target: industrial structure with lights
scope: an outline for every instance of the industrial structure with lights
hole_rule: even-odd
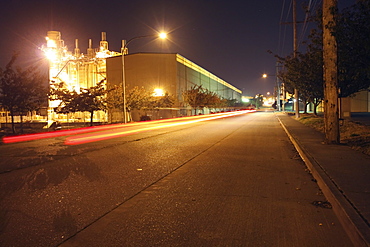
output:
[[[57,31],[49,31],[46,38],[47,44],[41,48],[49,60],[49,79],[51,84],[54,83],[64,82],[68,90],[79,92],[81,88],[89,88],[97,85],[97,83],[106,78],[106,58],[109,57],[122,55],[120,53],[111,51],[108,48],[108,43],[106,40],[106,35],[103,31],[99,49],[92,48],[92,41],[90,38],[87,54],[81,53],[77,38],[75,41],[75,47],[73,53],[68,50],[61,37],[61,33]],[[71,116],[67,116],[64,114],[56,114],[53,109],[59,105],[59,101],[49,101],[48,113],[47,114],[48,122],[51,123],[55,121],[68,121]],[[107,117],[106,113],[102,111],[98,111],[95,115],[95,120],[99,122],[107,122]],[[84,113],[75,113],[71,120],[81,119],[84,121],[85,117]]]

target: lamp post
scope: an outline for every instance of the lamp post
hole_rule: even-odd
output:
[[[166,33],[160,33],[156,35],[151,35],[139,36],[129,39],[126,43],[126,40],[122,40],[121,55],[122,53],[122,78],[123,98],[123,115],[124,123],[127,123],[127,113],[126,104],[127,106],[126,97],[126,87],[125,68],[125,55],[129,53],[128,52],[127,48],[130,43],[135,40],[143,38],[158,37],[162,39],[168,38]]]

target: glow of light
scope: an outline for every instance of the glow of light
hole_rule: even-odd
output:
[[[151,130],[149,129],[164,128],[162,127],[153,127],[145,128],[145,126],[140,131],[136,130],[124,131],[124,128],[132,127],[150,124],[160,124],[174,122],[174,125],[187,124],[196,121],[196,122],[209,120],[243,114],[253,112],[256,110],[245,110],[241,111],[226,113],[221,113],[209,115],[204,115],[174,118],[141,122],[132,123],[124,124],[116,124],[95,126],[75,129],[54,131],[40,133],[20,135],[16,136],[3,137],[2,141],[6,144],[28,141],[65,136],[74,135],[79,135],[83,134],[96,132],[101,131],[111,130],[117,132],[115,135],[114,133],[110,136],[105,136],[102,140],[136,133]],[[70,145],[77,144],[81,144],[85,142],[78,142],[71,139],[67,139],[66,144]],[[93,140],[91,136],[88,142],[92,142],[100,139]],[[181,123],[186,120],[188,122]],[[170,127],[168,126],[162,125],[165,127]]]
[[[82,134],[87,133],[106,130],[118,128],[121,128],[134,126],[144,124],[146,123],[144,122],[137,122],[139,123],[119,124],[103,125],[74,129],[66,130],[52,131],[40,133],[30,134],[19,135],[15,136],[3,137],[3,143],[12,143],[28,141],[36,140],[41,139],[51,138],[63,136]],[[167,121],[172,119],[165,119],[163,120],[153,120],[155,121],[162,122]]]
[[[168,38],[167,37],[167,34],[163,32],[159,34],[159,38],[164,39]]]
[[[267,74],[263,74],[262,76],[263,78],[267,78],[268,75]]]
[[[53,62],[57,60],[57,53],[56,49],[52,48],[46,48],[44,52],[46,57],[51,61]]]
[[[49,103],[49,107],[54,108],[58,107],[62,101],[60,100],[50,100]]]
[[[264,100],[263,105],[269,107],[271,107],[275,100],[273,97],[266,97],[268,98],[264,98]]]
[[[119,124],[105,125],[89,127],[74,129],[66,130],[52,131],[48,132],[31,134],[19,135],[15,136],[3,137],[3,143],[12,143],[28,141],[50,138],[79,134],[87,133],[92,132],[112,129],[116,128],[129,127],[137,125],[144,124],[144,122],[138,122],[140,123]],[[164,120],[156,120],[160,122],[165,121],[170,119],[166,119]]]
[[[163,89],[158,88],[154,89],[153,97],[154,96],[164,96],[164,91],[162,90]]]
[[[158,129],[190,124],[195,123],[223,118],[235,116],[248,113],[255,112],[255,110],[242,110],[244,111],[239,111],[224,113],[209,115],[204,115],[200,117],[196,116],[191,118],[194,119],[189,119],[185,121],[179,121],[180,119],[176,119],[179,120],[173,123],[166,123],[159,125],[148,127],[139,128],[134,130],[128,130],[116,129],[109,133],[102,133],[90,134],[83,136],[78,136],[68,137],[65,142],[66,145],[75,145],[93,142],[105,140],[115,138],[148,131]]]
[[[47,45],[48,48],[57,48],[57,45],[55,40],[51,39],[48,37],[46,37]]]
[[[3,143],[12,143],[28,141],[36,140],[40,139],[51,138],[70,135],[79,134],[101,130],[111,128],[116,128],[118,126],[116,125],[111,125],[111,127],[108,126],[110,125],[105,125],[103,126],[97,126],[81,128],[68,130],[63,130],[46,132],[42,133],[28,134],[15,136],[3,137]]]

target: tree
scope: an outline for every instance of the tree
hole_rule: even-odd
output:
[[[128,116],[130,121],[132,118],[132,111],[136,109],[137,110],[146,109],[150,108],[150,100],[151,96],[149,92],[146,91],[144,87],[140,87],[136,86],[130,89],[126,88],[126,111],[128,112],[129,116]],[[116,108],[122,111],[122,113],[124,108],[123,99],[123,93],[122,86],[114,86],[109,92],[108,104],[110,108]]]
[[[145,106],[146,109],[151,110],[158,110],[161,108],[171,107],[173,106],[175,101],[174,97],[167,92],[162,96],[154,96],[152,95],[148,97],[147,103]]]
[[[317,114],[316,108],[319,105],[323,98],[323,67],[322,50],[314,46],[309,46],[307,53],[299,53],[295,56],[289,56],[285,58],[279,57],[277,55],[279,62],[283,64],[283,69],[279,73],[279,77],[284,83],[285,88],[289,93],[293,93],[295,88],[299,90],[300,94],[300,99],[304,101],[306,106],[307,103],[314,103],[314,114]]]
[[[44,84],[47,80],[46,77],[41,75],[40,71],[33,67],[27,68],[29,69],[13,68],[18,55],[15,53],[4,69],[6,70],[0,69],[0,105],[6,110],[10,112],[12,125],[12,129],[13,133],[16,133],[14,118],[15,115],[19,114],[21,119],[21,132],[23,132],[23,116],[30,112],[39,110],[41,107],[46,106],[47,100],[47,90]]]
[[[93,123],[93,116],[95,111],[103,110],[103,111],[107,109],[107,105],[106,100],[107,91],[105,88],[105,79],[102,79],[96,86],[88,88],[89,89],[81,89],[81,93],[77,95],[75,99],[75,103],[76,107],[79,111],[86,111],[90,113],[90,124],[92,127]]]
[[[230,106],[232,106],[227,104],[231,102],[230,101],[234,102],[234,100],[223,100],[215,93],[208,90],[206,92],[205,103],[205,107],[210,108],[219,108],[225,105]]]
[[[315,35],[310,37],[313,45],[317,46],[317,65],[324,65],[325,70],[323,84],[324,88],[325,108],[324,112],[326,143],[339,143],[340,138],[339,133],[338,92],[338,88],[340,92],[339,96],[346,97],[362,90],[368,90],[370,87],[370,14],[370,0],[358,0],[355,5],[343,10],[341,14],[337,12],[337,0],[325,0],[323,3],[323,9],[320,18],[316,18],[319,31],[315,30]],[[285,77],[296,76],[296,82],[299,83],[301,79],[299,75],[303,72],[304,67],[298,66],[299,62],[294,61],[296,67],[292,66],[292,72],[286,72]],[[288,58],[282,62],[288,65]],[[316,72],[313,77],[311,74],[311,78],[316,78]],[[310,69],[311,73],[316,70]],[[320,52],[322,59],[320,63]],[[312,52],[309,49],[308,53]]]
[[[49,99],[49,100],[54,101],[59,101],[59,105],[53,109],[56,113],[67,114],[72,112],[76,112],[78,111],[74,104],[72,103],[77,96],[78,93],[75,91],[69,91],[66,87],[64,82],[59,82],[61,83],[55,83],[50,86]]]
[[[255,108],[258,109],[259,109],[259,107],[263,105],[263,95],[261,94],[257,94],[255,98],[254,97]]]
[[[338,48],[338,76],[340,92],[340,97],[346,97],[362,90],[367,90],[370,86],[370,14],[370,0],[361,0],[356,2],[356,4],[343,10],[337,17],[337,25],[330,28],[337,40]]]
[[[149,103],[150,93],[146,91],[144,87],[140,87],[135,86],[134,88],[126,90],[127,95],[126,98],[126,107],[127,111],[129,114],[129,119],[132,119],[132,110],[138,110],[148,108]]]
[[[105,79],[102,79],[96,86],[85,89],[83,88],[78,92],[74,91],[70,91],[65,88],[65,84],[62,82],[53,86],[50,91],[50,100],[60,100],[60,105],[53,110],[58,113],[83,112],[86,111],[90,113],[90,125],[93,126],[93,116],[95,111],[102,110],[106,110],[107,107],[106,96],[108,92],[105,88]]]
[[[126,88],[126,109],[129,115],[129,120],[133,119],[132,118],[132,110],[158,110],[165,107],[172,107],[175,101],[174,97],[167,92],[166,92],[164,96],[153,96],[151,92],[146,91],[144,87],[136,86],[130,89]],[[114,86],[109,91],[108,104],[110,108],[119,108],[123,113],[123,93],[122,86]]]
[[[195,109],[195,115],[197,110],[197,109],[202,110],[206,107],[210,108],[214,107],[218,105],[222,102],[218,95],[202,87],[202,85],[194,85],[188,90],[184,92],[183,93],[183,97],[185,102],[189,104],[191,107]]]
[[[169,93],[167,92],[165,92],[164,96],[157,96],[156,99],[158,108],[172,107],[175,103],[175,99],[173,95],[169,95]]]
[[[202,86],[193,85],[188,91],[183,92],[183,97],[184,101],[190,105],[194,110],[195,108],[195,115],[197,109],[201,103],[200,100],[201,100],[201,96],[203,92]]]

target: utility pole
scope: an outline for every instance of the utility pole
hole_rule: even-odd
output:
[[[337,9],[337,0],[323,0],[323,49],[324,71],[324,112],[325,134],[325,142],[328,144],[336,144],[340,143],[339,121],[338,102],[338,87],[337,64],[337,46],[335,37],[333,36],[331,28],[336,25],[335,20],[335,16]]]
[[[294,40],[293,45],[293,50],[294,58],[296,58],[297,54],[298,45],[297,32],[297,26],[296,7],[296,0],[293,0],[293,36]],[[295,100],[294,104],[295,112],[295,117],[298,118],[299,118],[299,92],[297,88],[295,88],[294,91],[294,96]]]

